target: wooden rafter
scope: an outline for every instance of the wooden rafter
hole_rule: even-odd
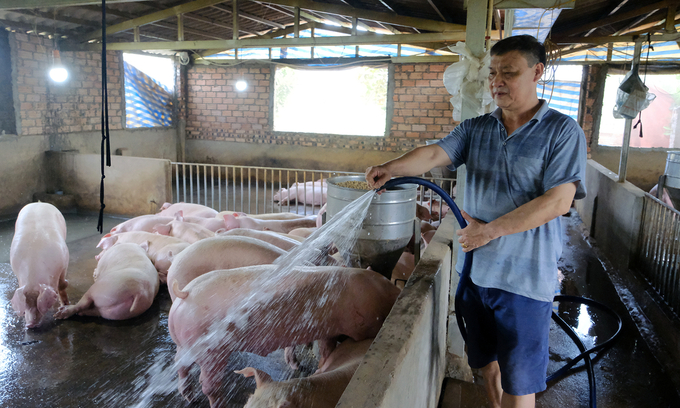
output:
[[[455,24],[419,18],[409,17],[390,13],[378,12],[333,4],[319,3],[308,0],[266,0],[264,2],[309,10],[352,17],[398,25],[413,27],[425,30],[437,32],[454,31],[464,31],[466,26]]]
[[[678,3],[678,0],[666,0],[648,5],[623,13],[615,13],[615,14],[603,19],[559,32],[559,39],[565,39],[570,36],[588,31],[592,29],[637,17],[655,10],[664,9],[670,6]]]
[[[397,35],[382,35],[368,34],[346,37],[283,38],[268,39],[252,38],[235,40],[211,41],[157,42],[131,43],[111,42],[107,43],[107,50],[184,50],[188,49],[195,50],[206,50],[240,48],[298,47],[321,46],[356,45],[393,44],[446,43],[451,43],[465,39],[465,32],[450,32],[448,33],[408,34]],[[86,44],[65,44],[63,50],[93,51],[102,49],[100,43],[88,43]]]
[[[152,13],[110,26],[106,28],[107,34],[111,34],[132,29],[137,26],[141,26],[151,23],[157,22],[176,15],[198,10],[220,3],[226,0],[196,0],[191,2]],[[102,38],[102,30],[98,30],[85,37],[85,41]]]
[[[101,4],[101,0],[4,0],[0,2],[0,10],[25,9],[46,8],[94,5]],[[107,0],[107,4],[126,3],[142,1],[147,1],[145,0]]]

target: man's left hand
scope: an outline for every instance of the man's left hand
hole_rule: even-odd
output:
[[[487,223],[472,217],[464,211],[460,210],[463,217],[468,223],[467,227],[464,228],[457,231],[459,237],[458,241],[461,245],[463,252],[469,252],[475,249],[483,246],[490,242],[493,238],[488,230]]]

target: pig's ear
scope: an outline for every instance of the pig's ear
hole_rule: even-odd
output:
[[[175,213],[175,220],[179,221],[183,221],[184,220],[183,211],[181,210]]]
[[[172,205],[171,203],[165,202],[161,207],[159,211],[159,212],[166,209]]]
[[[17,288],[11,300],[12,306],[16,313],[22,316],[25,310],[26,301],[24,291],[25,286]]]
[[[221,228],[215,231],[215,235],[219,235],[226,232],[227,231],[226,228]]]
[[[144,249],[145,252],[148,252],[150,243],[149,242],[148,240],[141,243],[140,244],[140,248],[141,246],[143,250]]]
[[[247,367],[243,369],[235,371],[234,372],[238,374],[242,374],[245,378],[255,376],[256,384],[258,388],[265,384],[269,383],[273,381],[271,377],[266,373],[260,370],[256,369],[252,367]]]
[[[172,226],[169,224],[158,224],[153,227],[153,231],[157,232],[162,235],[170,235],[171,229],[172,231]]]
[[[239,228],[241,223],[237,220],[235,215],[231,214],[225,214],[224,217],[224,221],[226,230],[230,230],[232,229]]]
[[[111,234],[106,234],[100,241],[97,246],[98,248],[100,247],[104,250],[105,250],[111,247],[117,242],[118,238],[118,234],[113,235]]]
[[[37,306],[38,310],[41,314],[45,314],[52,306],[58,298],[57,294],[53,288],[45,285],[41,285],[41,292],[37,300]]]

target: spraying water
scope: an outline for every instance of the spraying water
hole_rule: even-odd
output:
[[[238,271],[227,277],[234,279],[242,296],[226,310],[224,315],[211,322],[209,330],[188,348],[178,349],[176,357],[169,352],[158,355],[153,365],[144,376],[140,376],[134,385],[136,408],[147,408],[156,396],[169,394],[177,391],[176,373],[178,369],[190,367],[197,361],[205,360],[207,352],[211,351],[210,360],[228,360],[230,355],[214,354],[224,343],[236,344],[239,349],[257,349],[259,338],[240,338],[238,334],[252,325],[254,320],[260,319],[262,310],[268,310],[267,318],[271,320],[270,325],[276,327],[278,322],[289,322],[291,318],[284,310],[273,310],[271,303],[272,299],[282,287],[301,288],[287,291],[285,300],[278,298],[277,302],[295,302],[300,314],[297,318],[295,327],[286,327],[293,337],[310,329],[308,322],[325,317],[317,315],[340,293],[345,282],[341,274],[327,273],[322,283],[315,281],[309,284],[310,278],[318,278],[325,269],[318,267],[347,266],[358,266],[352,256],[353,249],[360,234],[371,200],[376,197],[375,191],[369,191],[343,209],[296,248],[278,259],[273,266],[239,268],[251,273],[255,268],[259,274],[254,280],[238,281],[240,275]],[[223,390],[229,400],[239,400],[238,380],[233,382],[232,388]],[[321,296],[309,296],[310,291],[315,291],[315,285],[322,285]],[[108,395],[102,399],[110,401],[112,396]]]

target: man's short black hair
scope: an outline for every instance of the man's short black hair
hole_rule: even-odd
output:
[[[512,36],[504,39],[495,44],[491,49],[490,54],[492,56],[505,54],[512,51],[517,51],[521,53],[528,62],[529,67],[533,67],[536,63],[540,62],[546,65],[546,54],[544,45],[539,42],[534,36],[524,34],[524,35]]]

